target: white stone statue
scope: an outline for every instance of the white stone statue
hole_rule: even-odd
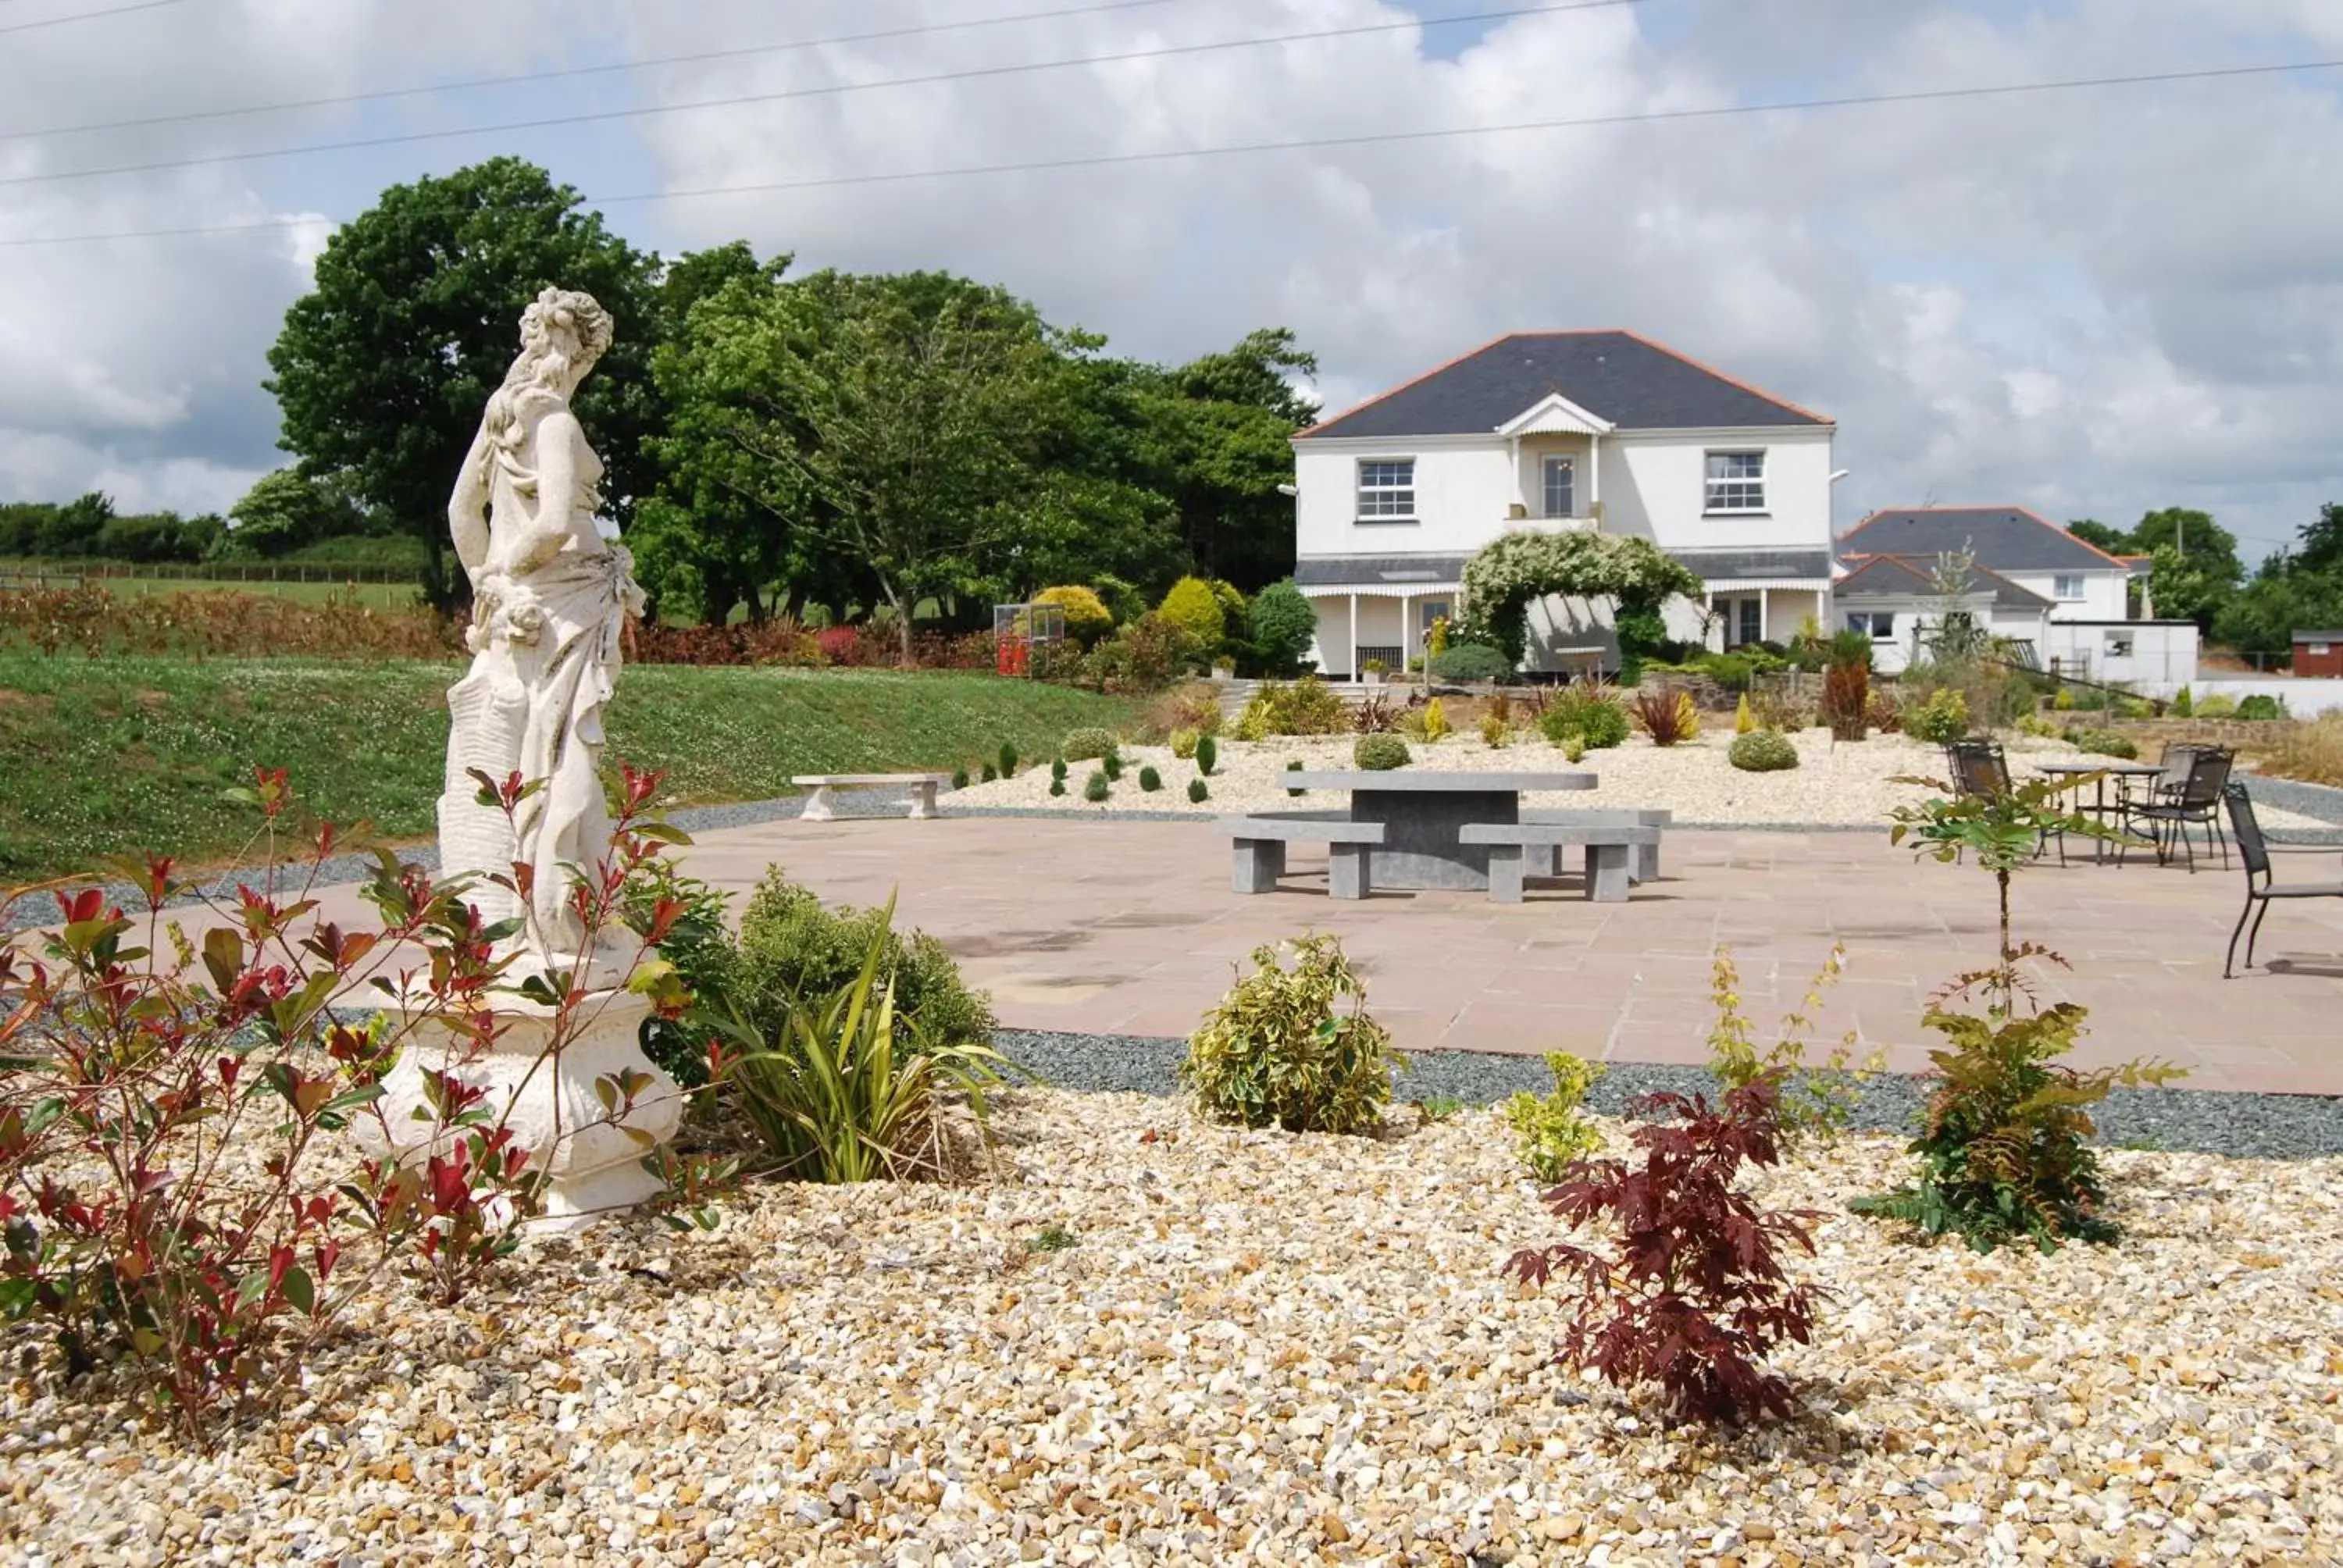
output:
[[[579,923],[569,903],[577,869],[594,867],[608,852],[611,835],[600,774],[603,712],[613,695],[626,620],[644,605],[626,549],[603,538],[597,524],[602,468],[570,407],[571,396],[612,340],[611,318],[590,296],[548,287],[522,317],[522,351],[488,402],[448,506],[455,550],[472,579],[475,610],[467,642],[475,656],[469,673],[449,692],[452,729],[438,819],[443,877],[469,872],[480,879],[474,900],[490,920],[522,915],[528,927],[516,941],[531,967],[608,961],[612,955],[581,953]],[[501,781],[514,771],[545,787],[519,807],[517,836],[500,810],[478,805],[475,768]],[[534,879],[528,907],[486,877],[508,874],[515,860],[529,866]]]
[[[438,820],[442,877],[471,877],[465,897],[489,923],[518,916],[523,930],[501,945],[512,985],[532,973],[572,972],[585,994],[556,1050],[556,1010],[508,994],[494,1000],[503,1030],[487,1056],[473,1055],[435,1020],[424,1021],[425,1049],[407,1051],[386,1081],[383,1111],[398,1154],[417,1158],[435,1145],[413,1109],[427,1105],[424,1068],[450,1072],[489,1091],[488,1104],[550,1176],[544,1223],[568,1229],[647,1199],[660,1184],[639,1164],[648,1148],[629,1129],[663,1144],[680,1124],[681,1097],[674,1082],[641,1054],[637,1029],[649,1004],[624,988],[638,939],[614,923],[589,950],[570,899],[575,879],[604,861],[613,838],[601,771],[604,711],[613,696],[627,618],[643,607],[628,555],[597,527],[602,468],[569,406],[572,394],[612,340],[612,319],[589,295],[548,287],[522,316],[520,353],[488,403],[448,504],[452,538],[475,589],[470,669],[449,691],[451,730]],[[499,808],[481,806],[473,772],[544,783],[508,820]],[[651,1084],[615,1125],[597,1095],[597,1082],[631,1070]],[[489,879],[497,876],[528,888],[528,897]]]

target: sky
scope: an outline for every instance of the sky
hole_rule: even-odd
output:
[[[1838,528],[1887,505],[2013,504],[2126,524],[2157,506],[2210,510],[2258,558],[2343,494],[2343,67],[2042,93],[1520,129],[1523,122],[1599,119],[1919,91],[2334,60],[2343,66],[2343,0],[0,0],[0,500],[110,492],[121,508],[224,509],[282,455],[264,357],[327,236],[387,186],[506,152],[537,160],[599,204],[619,233],[665,255],[742,237],[805,268],[948,269],[1003,285],[1128,355],[1182,360],[1282,324],[1319,357],[1318,396],[1343,407],[1512,329],[1631,327],[1838,420]],[[1343,145],[1043,169],[999,166],[1300,141]],[[213,112],[396,91],[402,95],[227,116]],[[1382,144],[1342,139],[1432,130],[1470,133]]]

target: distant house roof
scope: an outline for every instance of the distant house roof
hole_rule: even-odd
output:
[[[1832,573],[1831,557],[1827,550],[1717,549],[1714,550],[1673,550],[1669,553],[1707,582],[1763,580],[1829,582]]]
[[[1835,597],[1841,600],[1875,597],[1899,598],[1933,597],[1937,594],[1935,573],[1943,557],[1916,558],[1884,555],[1866,558],[1835,587]],[[1995,608],[2032,612],[2054,608],[2052,600],[2012,582],[1991,570],[1978,567],[1972,593],[1990,592]]]
[[[1302,437],[1395,437],[1447,435],[1491,435],[1555,394],[1614,427],[1630,429],[1827,427],[1831,420],[1757,389],[1630,331],[1604,330],[1510,334],[1302,433]]]
[[[1295,584],[1302,588],[1368,586],[1385,586],[1403,589],[1417,586],[1452,585],[1460,581],[1468,557],[1453,556],[1353,557],[1302,558],[1297,561],[1294,575]]]
[[[2297,630],[2291,634],[2291,641],[2298,643],[2309,642],[2343,642],[2343,631]]]
[[[2132,569],[2129,562],[2102,550],[2021,507],[1959,507],[1886,509],[1873,514],[1838,541],[1839,556],[1850,561],[1883,554],[1929,558],[1970,548],[1979,565],[1995,572]]]

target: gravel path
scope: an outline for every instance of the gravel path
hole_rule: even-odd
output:
[[[1790,1266],[1832,1291],[1814,1342],[1776,1358],[1808,1409],[1796,1423],[1717,1437],[1664,1429],[1654,1405],[1554,1367],[1565,1309],[1500,1273],[1513,1250],[1562,1238],[1487,1113],[1423,1125],[1404,1111],[1379,1140],[1226,1131],[1161,1098],[1024,1091],[1001,1106],[1001,1169],[978,1185],[752,1189],[713,1235],[678,1236],[640,1221],[522,1250],[502,1289],[444,1310],[397,1280],[372,1284],[277,1423],[246,1425],[197,1453],[90,1385],[69,1394],[21,1332],[0,1339],[16,1370],[0,1395],[0,1553],[23,1563],[287,1563],[1070,1564],[2158,1563],[2317,1563],[2343,1553],[2343,1489],[2334,1486],[2343,1352],[2334,1280],[2343,1255],[2343,1171],[2333,1162],[2239,1163],[2193,1154],[2112,1152],[2107,1160],[2123,1246],[1973,1255],[1947,1243],[1920,1248],[1843,1207],[1903,1171],[1892,1141],[1855,1138],[1755,1182],[1761,1202],[1820,1210],[1816,1255]]]
[[[2117,1088],[2097,1114],[2102,1144],[2263,1159],[2299,1159],[2343,1155],[2343,1097]],[[995,1039],[1001,1050],[1052,1087],[1082,1091],[1177,1095],[1176,1067],[1186,1048],[1182,1039],[1003,1030]],[[1551,1075],[1535,1056],[1459,1051],[1413,1052],[1412,1070],[1397,1074],[1397,1096],[1403,1102],[1444,1095],[1475,1106],[1493,1103],[1520,1090],[1547,1092]],[[1685,1065],[1622,1062],[1609,1064],[1587,1102],[1605,1114],[1621,1114],[1631,1099],[1658,1091],[1715,1095],[1715,1082],[1704,1068]],[[1858,1131],[1908,1135],[1929,1091],[1926,1080],[1912,1074],[1881,1073],[1857,1086],[1851,1124]]]
[[[1890,781],[1899,775],[1940,779],[1946,771],[1942,749],[1901,736],[1875,736],[1862,743],[1834,744],[1826,729],[1808,729],[1792,738],[1802,759],[1798,769],[1758,775],[1732,769],[1725,753],[1733,738],[1729,726],[1704,733],[1694,742],[1663,749],[1637,735],[1618,748],[1591,752],[1574,766],[1540,737],[1529,737],[1493,749],[1474,737],[1452,736],[1434,745],[1411,741],[1414,769],[1462,771],[1587,771],[1601,780],[1594,792],[1530,794],[1524,799],[1534,806],[1670,809],[1679,828],[1881,829],[1893,807],[1930,798],[1930,789]],[[1281,779],[1292,760],[1312,769],[1350,769],[1354,737],[1275,739],[1255,743],[1224,739],[1203,802],[1190,802],[1186,792],[1198,769],[1162,746],[1132,745],[1123,748],[1124,773],[1104,803],[1084,801],[1081,789],[1095,763],[1070,763],[1065,795],[1052,797],[1048,766],[1031,766],[1013,779],[977,784],[946,797],[948,812],[1018,809],[1093,817],[1123,814],[1212,816],[1308,806],[1313,797],[1290,798]],[[2012,770],[2023,779],[2033,762],[2083,757],[2063,741],[2012,737],[2006,742]],[[2301,813],[2274,799],[2262,815],[2266,827],[2289,832],[2343,822],[2343,813],[2325,819]],[[1142,765],[1158,769],[1163,788],[1145,792],[1138,780]]]

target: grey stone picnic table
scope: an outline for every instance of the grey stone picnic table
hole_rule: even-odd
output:
[[[1520,820],[1521,795],[1534,792],[1591,791],[1598,786],[1596,775],[1581,772],[1498,772],[1403,769],[1390,770],[1297,771],[1281,776],[1281,782],[1296,789],[1349,791],[1353,820],[1383,824],[1385,839],[1373,854],[1373,883],[1380,888],[1483,890],[1489,886],[1490,847],[1461,842],[1460,832],[1466,824],[1514,824]]]

